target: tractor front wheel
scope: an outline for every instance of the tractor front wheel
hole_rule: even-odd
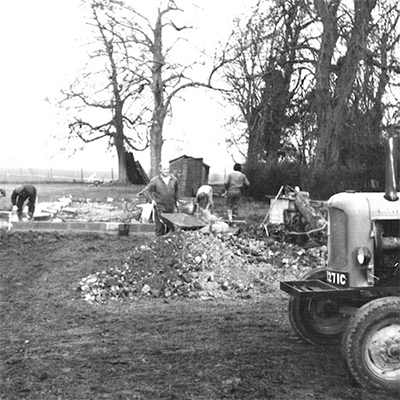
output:
[[[352,317],[344,334],[342,344],[342,353],[351,374],[362,386],[369,386],[390,391],[399,392],[400,388],[400,297],[386,297],[369,302],[361,307]]]
[[[347,325],[349,317],[339,312],[339,300],[326,297],[316,297],[305,299],[299,299],[291,296],[289,302],[289,319],[292,326],[296,333],[303,339],[311,344],[334,345],[340,343],[342,333]],[[323,268],[318,268],[303,276],[301,280],[319,280],[326,281],[326,270]]]

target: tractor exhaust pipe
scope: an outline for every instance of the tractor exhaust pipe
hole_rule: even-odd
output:
[[[398,201],[397,188],[398,171],[399,153],[399,134],[396,135],[392,136],[388,139],[386,149],[386,157],[385,180],[385,193],[384,198],[389,201]]]

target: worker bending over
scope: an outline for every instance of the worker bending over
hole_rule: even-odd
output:
[[[213,190],[211,186],[209,185],[202,185],[197,191],[196,196],[194,202],[194,212],[198,211],[200,209],[205,211],[209,211],[212,213],[214,209],[213,196]]]
[[[32,220],[35,210],[35,206],[37,194],[36,188],[32,185],[28,184],[18,185],[12,193],[11,198],[12,205],[14,211],[16,208],[18,218],[20,221],[22,220],[24,203],[27,201],[28,211],[28,218]]]

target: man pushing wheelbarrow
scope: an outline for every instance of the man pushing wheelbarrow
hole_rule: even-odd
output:
[[[153,204],[153,215],[155,223],[155,232],[156,236],[161,236],[166,234],[175,230],[174,224],[170,221],[162,216],[163,213],[171,214],[172,213],[179,212],[178,201],[179,203],[179,183],[176,177],[170,174],[169,164],[163,161],[160,165],[160,174],[152,179],[151,180],[144,190],[147,200]]]

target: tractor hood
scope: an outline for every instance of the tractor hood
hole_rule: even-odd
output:
[[[389,201],[384,198],[384,193],[380,192],[346,192],[333,195],[328,202],[328,207],[330,208],[334,207],[343,210],[348,216],[353,215],[363,216],[361,218],[368,218],[371,220],[396,220],[400,219],[400,193],[395,193],[398,199],[395,201]]]
[[[372,196],[376,193],[370,193],[366,194],[370,205],[370,216],[371,220],[400,220],[400,203],[399,196],[400,198],[400,193],[396,192],[392,193],[396,196],[392,196],[398,200],[385,201],[382,197],[382,194],[378,193],[379,196]]]

